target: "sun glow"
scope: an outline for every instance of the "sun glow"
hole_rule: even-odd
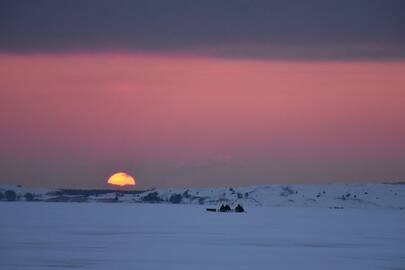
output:
[[[135,186],[136,184],[135,178],[126,173],[122,172],[119,172],[114,174],[109,178],[107,183],[112,185],[123,186]]]

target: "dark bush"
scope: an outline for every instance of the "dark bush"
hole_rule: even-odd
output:
[[[24,196],[26,201],[33,201],[34,199],[34,195],[31,193],[25,193]]]
[[[282,192],[280,192],[280,196],[282,196],[286,197],[295,193],[296,192],[289,187],[287,186],[283,187],[282,188]]]
[[[158,196],[160,194],[157,192],[153,192],[143,197],[143,201],[148,202],[152,202],[150,203],[157,202],[161,202],[164,200],[162,199]]]
[[[183,191],[183,195],[185,198],[189,198],[192,196],[189,194],[189,190],[187,189],[184,193]]]
[[[181,202],[182,200],[182,195],[180,194],[174,194],[170,196],[169,201],[170,202],[174,204],[177,204]]]
[[[6,200],[9,201],[15,201],[17,197],[17,193],[16,195],[15,191],[11,190],[7,190],[5,193]]]
[[[0,200],[4,200],[4,195],[1,191],[0,194]]]

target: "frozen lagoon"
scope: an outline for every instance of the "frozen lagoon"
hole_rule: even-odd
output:
[[[335,209],[313,208],[271,207],[248,207],[245,214],[205,212],[205,206],[185,205],[142,204],[8,202],[1,202],[0,207],[1,218],[0,225],[0,269],[183,269],[364,269],[405,269],[405,211],[386,209]]]

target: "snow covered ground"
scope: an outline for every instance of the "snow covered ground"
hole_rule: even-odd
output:
[[[21,202],[0,202],[0,269],[174,269],[350,269],[405,269],[405,211],[390,209],[335,209],[307,207],[265,207],[247,206],[247,213],[214,213],[205,211],[205,207],[201,205],[161,204],[55,203]]]

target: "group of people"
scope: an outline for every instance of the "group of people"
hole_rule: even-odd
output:
[[[234,209],[233,211],[231,207],[229,206],[231,205],[225,204],[221,204],[221,205],[218,210],[220,212],[230,212],[232,211],[237,212],[245,212],[244,208],[239,204],[238,203]],[[218,211],[215,209],[207,209],[207,211]]]

